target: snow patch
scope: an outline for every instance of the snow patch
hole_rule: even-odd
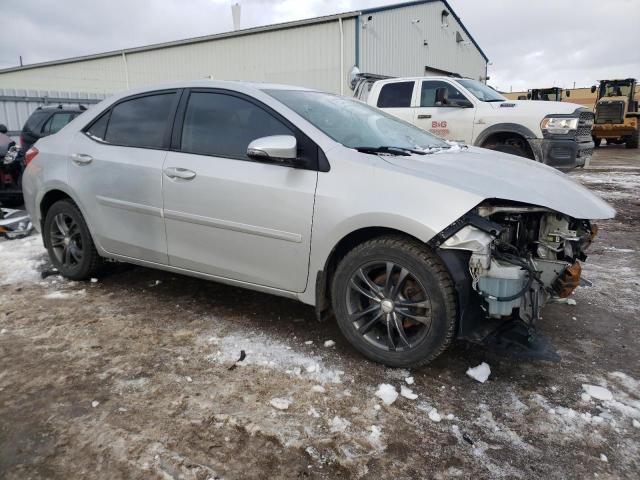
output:
[[[43,245],[40,235],[34,235],[22,239],[18,239],[0,244],[0,263],[3,267],[0,273],[0,280],[4,283],[14,284],[25,283],[35,283],[41,280],[41,275],[39,269],[40,266],[46,263],[46,251]]]
[[[344,432],[348,427],[352,423],[347,420],[343,418],[338,416],[334,416],[334,418],[329,421],[330,431],[333,433],[337,433]]]
[[[586,384],[582,384],[582,387],[587,395],[596,399],[604,401],[613,400],[613,396],[611,392],[607,389],[603,387],[592,385]]]

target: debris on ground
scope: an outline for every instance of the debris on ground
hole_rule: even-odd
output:
[[[402,384],[400,392],[400,395],[408,399],[413,400],[417,399],[418,395],[414,393],[411,389],[403,385]]]
[[[590,397],[603,401],[608,401],[613,400],[613,394],[606,388],[598,386],[586,384],[582,384],[582,387],[585,393]]]
[[[441,421],[442,419],[441,415],[439,413],[436,408],[432,408],[428,413],[428,415],[429,419],[437,423]]]
[[[335,346],[335,341],[331,340],[326,340],[324,343],[324,347],[328,347],[327,348]]]
[[[382,383],[384,384],[379,384],[377,389],[375,395],[383,401],[386,405],[390,405],[394,403],[398,397],[398,393],[393,385],[388,384]]]
[[[92,401],[92,403],[91,404],[93,408],[95,408],[99,406],[100,402],[98,401]]]
[[[241,350],[240,355],[238,360],[228,368],[228,370],[232,370],[236,368],[238,364],[239,363],[245,360],[246,356],[246,354],[245,350]]]
[[[486,362],[482,362],[481,364],[473,368],[469,368],[466,372],[468,376],[481,383],[484,383],[489,377],[491,372],[490,367]]]
[[[409,385],[413,385],[414,383],[414,378],[412,377],[407,377],[403,380]]]
[[[288,399],[275,397],[277,398],[272,398],[270,401],[270,405],[279,410],[286,410],[289,408],[291,401]]]
[[[474,444],[474,442],[469,435],[465,432],[463,432],[462,438],[468,443],[473,446]]]

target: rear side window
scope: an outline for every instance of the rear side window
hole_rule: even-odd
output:
[[[89,126],[86,130],[86,134],[93,138],[101,141],[105,141],[106,135],[107,126],[110,118],[111,111],[109,110],[100,117]]]
[[[250,142],[261,137],[273,135],[295,135],[292,131],[269,113],[252,102],[230,95],[215,93],[194,92],[190,95],[186,110],[182,132],[181,148],[184,152],[242,159],[249,159],[246,155],[247,148]]]
[[[383,85],[380,92],[377,104],[378,107],[383,108],[405,108],[410,107],[414,84],[416,82],[398,82],[396,83],[391,83]]]
[[[77,116],[77,113],[56,113],[46,122],[42,130],[42,134],[48,135],[56,133]]]
[[[108,143],[122,146],[156,148],[163,148],[166,129],[170,118],[175,97],[175,93],[166,93],[135,98],[118,104],[111,109],[110,116],[106,124],[101,123],[105,115],[91,125],[86,132],[103,139]],[[101,130],[106,127],[106,134]]]

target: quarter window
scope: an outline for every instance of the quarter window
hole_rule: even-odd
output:
[[[406,108],[410,107],[414,84],[416,82],[397,82],[383,85],[380,92],[377,104],[378,108]]]
[[[461,92],[452,85],[446,82],[440,81],[431,80],[427,81],[423,81],[421,89],[421,98],[420,107],[456,106],[460,102],[469,101]],[[448,100],[447,104],[441,104],[436,101],[436,90],[439,88],[447,88]]]
[[[190,95],[186,110],[182,133],[181,148],[184,152],[242,159],[248,159],[246,154],[249,143],[257,138],[274,135],[295,135],[290,129],[263,109],[251,102],[234,96],[216,93],[195,92]]]
[[[124,146],[154,148],[163,148],[166,129],[168,121],[171,116],[173,102],[175,98],[175,93],[166,93],[135,98],[118,104],[111,109],[110,118],[107,125],[102,124],[104,116],[92,125],[87,132],[93,135],[95,130],[95,136],[103,139],[108,143]],[[102,129],[106,126],[106,134],[102,134]]]

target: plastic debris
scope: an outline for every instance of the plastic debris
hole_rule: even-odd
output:
[[[490,366],[486,362],[482,362],[481,364],[473,368],[469,368],[466,372],[468,376],[481,383],[484,383],[489,377],[491,373]]]
[[[389,384],[379,384],[378,388],[374,394],[383,401],[386,405],[390,405],[394,403],[398,397],[398,393],[395,388],[395,387]]]
[[[463,432],[462,438],[468,443],[471,445],[474,445],[474,442],[469,435],[465,432]]]
[[[242,362],[246,357],[246,352],[243,350],[241,350],[239,359],[232,365],[228,368],[228,370],[232,370],[236,368],[238,363]]]

